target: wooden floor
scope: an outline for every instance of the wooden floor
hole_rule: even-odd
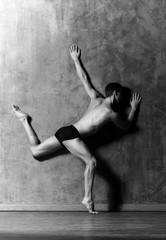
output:
[[[77,240],[108,240],[115,239],[113,240],[124,239],[135,240],[139,239],[143,240],[166,239],[166,212],[112,212],[114,213],[103,212],[96,216],[90,215],[85,212],[0,212],[0,240],[10,240],[8,239],[23,240],[54,240]]]

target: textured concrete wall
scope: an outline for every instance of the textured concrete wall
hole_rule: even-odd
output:
[[[69,154],[64,153],[41,163],[34,160],[30,154],[25,133],[21,125],[14,117],[11,111],[11,104],[17,104],[33,117],[32,124],[42,141],[50,136],[61,126],[75,121],[81,117],[88,104],[89,100],[77,76],[73,63],[70,58],[68,50],[71,43],[77,43],[82,49],[82,55],[83,61],[95,87],[102,92],[106,84],[110,81],[117,81],[141,93],[143,100],[138,123],[139,129],[132,133],[122,137],[114,131],[104,131],[89,140],[88,145],[93,148],[98,158],[98,174],[95,180],[94,198],[99,203],[107,203],[111,206],[118,202],[137,204],[164,203],[166,199],[166,105],[165,99],[166,75],[166,2],[161,0],[54,0],[0,0],[0,203],[16,205],[41,205],[79,204],[83,195],[83,178],[84,164]],[[102,137],[108,140],[104,142],[99,139]]]

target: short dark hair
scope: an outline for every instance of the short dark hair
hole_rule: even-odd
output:
[[[110,83],[105,87],[105,93],[106,97],[110,97],[114,91],[120,91],[118,92],[122,91],[122,87],[120,83],[114,82]]]

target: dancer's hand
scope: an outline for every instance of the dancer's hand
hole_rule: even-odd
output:
[[[131,98],[130,104],[133,109],[137,109],[140,104],[142,99],[139,93],[133,93],[132,96],[132,100]]]
[[[74,44],[72,45],[71,46],[69,50],[71,56],[74,61],[78,60],[80,58],[81,54],[81,49],[79,49],[78,45]]]

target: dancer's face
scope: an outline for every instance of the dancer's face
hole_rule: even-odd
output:
[[[113,94],[113,104],[115,101],[116,105],[117,103],[121,103],[122,99],[122,95],[121,91],[114,91]]]

